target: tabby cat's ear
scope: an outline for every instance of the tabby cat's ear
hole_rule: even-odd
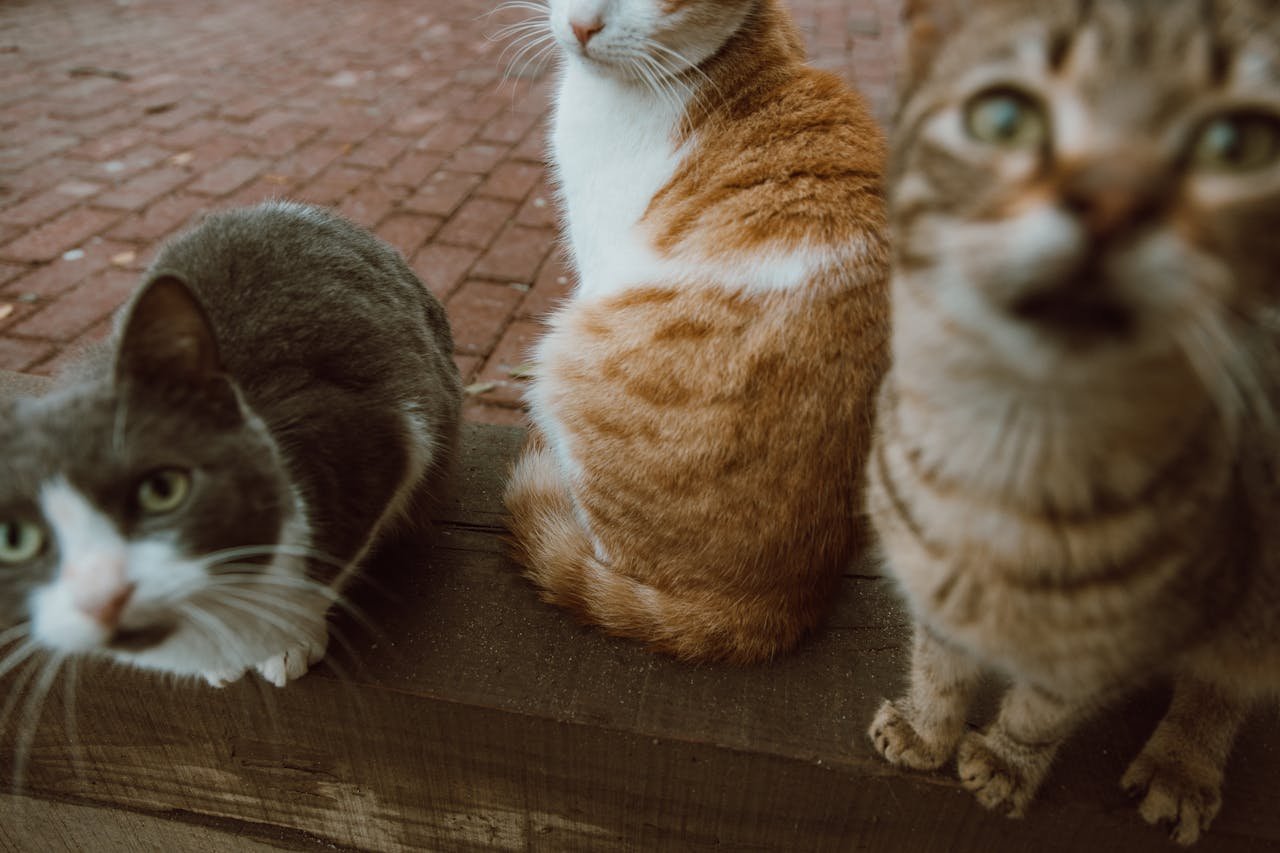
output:
[[[198,300],[184,281],[175,275],[161,274],[147,283],[135,298],[124,320],[115,367],[115,378],[118,383],[133,380],[201,385],[223,374],[213,330]]]
[[[948,34],[956,31],[966,13],[973,4],[972,0],[906,0],[903,9],[903,17],[905,40],[905,55],[903,65],[903,88],[906,92],[915,87],[926,74]]]

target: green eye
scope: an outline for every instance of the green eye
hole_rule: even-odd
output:
[[[190,475],[186,472],[176,468],[158,470],[147,476],[140,484],[137,491],[138,506],[147,514],[160,514],[169,512],[177,508],[185,501],[190,489]]]
[[[28,562],[41,554],[45,545],[45,535],[42,527],[32,522],[18,520],[0,521],[0,564],[16,565]]]
[[[1271,116],[1247,113],[1220,116],[1209,121],[1202,129],[1195,143],[1194,162],[1203,169],[1228,172],[1245,172],[1257,170],[1272,165],[1280,154],[1280,121]]]
[[[994,89],[979,94],[970,100],[965,111],[965,123],[968,133],[974,138],[982,142],[1009,148],[1026,149],[1038,147],[1045,141],[1047,134],[1047,122],[1043,110],[1033,99],[1026,95],[1011,89]]]

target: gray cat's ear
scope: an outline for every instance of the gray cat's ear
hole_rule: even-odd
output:
[[[134,299],[123,322],[115,369],[116,381],[139,379],[146,381],[176,380],[180,382],[199,384],[222,373],[214,332],[198,300],[183,280],[174,275],[162,274],[148,282]]]

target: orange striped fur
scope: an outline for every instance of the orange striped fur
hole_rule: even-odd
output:
[[[635,220],[607,238],[651,265],[653,277],[609,278],[591,261],[589,225],[574,214],[588,204],[575,185],[572,140],[555,140],[580,284],[574,298],[554,316],[538,351],[538,373],[529,398],[537,435],[513,472],[506,498],[519,561],[547,599],[606,631],[687,660],[763,661],[790,649],[826,617],[843,570],[866,546],[861,494],[876,388],[887,361],[887,259],[879,185],[884,143],[858,98],[830,76],[804,67],[793,27],[775,0],[719,4],[689,0],[681,7],[751,6],[742,24],[710,58],[682,77],[690,91],[685,110],[670,123],[669,150],[682,152]]]

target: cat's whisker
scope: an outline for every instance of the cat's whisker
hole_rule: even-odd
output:
[[[0,679],[26,660],[39,651],[39,646],[33,642],[29,641],[10,651],[6,657],[0,660]],[[0,729],[4,728],[0,724]]]
[[[228,664],[234,663],[235,667],[247,667],[245,661],[251,660],[253,656],[248,648],[242,643],[237,634],[213,614],[202,608],[189,603],[180,608],[180,613],[193,623],[200,632],[205,634],[213,647],[219,649],[228,648],[232,649],[232,658],[222,654],[223,661]]]
[[[347,562],[317,549],[296,545],[274,544],[275,545],[243,546],[216,551],[202,557],[198,564],[203,568],[210,568],[221,562],[256,556],[275,556],[279,555],[304,557],[342,569],[346,568]]]
[[[19,721],[14,763],[13,784],[15,793],[20,792],[45,702],[58,673],[67,657],[66,653],[50,655],[40,670],[38,679],[23,708],[22,717]]]
[[[79,659],[72,654],[67,659],[64,671],[65,676],[63,692],[64,727],[73,767],[76,776],[82,783],[85,779],[88,763],[79,738],[75,707],[77,684],[79,673]]]
[[[554,50],[556,43],[553,36],[548,34],[537,38],[531,38],[525,42],[507,65],[500,85],[513,78],[522,78],[525,74],[527,69],[532,63],[541,61],[548,52]],[[524,57],[524,61],[517,70],[516,64],[521,62]]]
[[[40,666],[27,655],[16,665],[31,664],[17,671],[4,703],[0,710],[0,739],[2,739],[7,729],[9,719],[20,701],[25,695],[27,685],[36,674]]]
[[[675,70],[681,76],[692,74],[697,76],[722,103],[727,102],[724,94],[715,80],[698,65],[692,62],[675,50],[654,40],[649,40],[647,45],[659,51],[679,63]],[[689,85],[689,95],[695,95],[692,85]]]
[[[387,640],[386,635],[364,611],[345,596],[329,587],[299,578],[249,574],[228,574],[217,576],[217,582],[209,585],[214,588],[251,586],[257,584],[261,586],[286,588],[315,593],[322,596],[332,604],[339,608],[373,636],[382,640]]]
[[[30,622],[23,622],[8,629],[0,633],[0,648],[18,640],[25,638],[29,635]]]
[[[270,608],[280,608],[299,615],[305,619],[311,619],[315,614],[295,606],[289,607],[292,603],[282,599],[264,599],[256,597],[243,600],[243,602]],[[332,625],[326,622],[326,629],[330,637],[337,641],[350,658],[358,664],[362,665],[359,653],[344,633]],[[325,658],[327,664],[334,665],[327,654]],[[240,601],[226,603],[234,608]]]

